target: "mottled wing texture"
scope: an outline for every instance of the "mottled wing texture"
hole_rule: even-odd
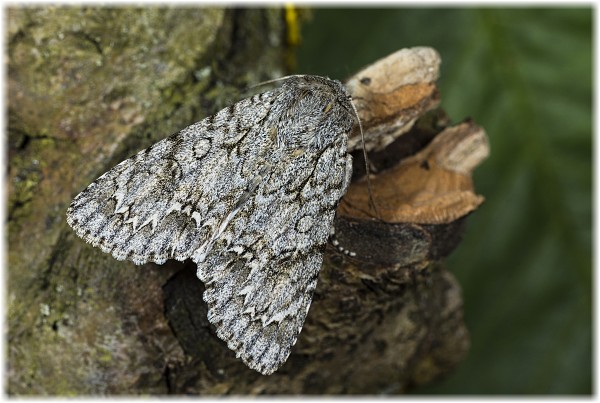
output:
[[[100,177],[74,198],[67,212],[67,221],[81,238],[120,260],[128,259],[138,264],[149,262],[162,263],[171,258],[182,261],[188,259],[210,234],[224,216],[232,210],[236,200],[247,190],[253,168],[260,163],[260,156],[241,147],[248,147],[246,136],[253,137],[268,113],[275,98],[275,93],[265,93],[241,101],[159,142],[124,161]]]
[[[198,277],[207,284],[204,296],[209,308],[208,318],[216,327],[218,336],[250,367],[264,374],[271,374],[284,363],[297,339],[309,308],[337,204],[346,191],[351,174],[351,157],[346,154],[347,135],[355,124],[349,97],[339,82],[311,75],[288,80],[278,89],[243,100],[161,141],[121,163],[100,177],[74,199],[67,212],[67,221],[83,239],[120,259],[129,259],[138,264],[149,262],[163,263],[166,259],[193,260],[198,264]]]
[[[198,261],[198,276],[207,284],[204,297],[209,307],[209,320],[217,326],[217,334],[251,367],[265,374],[272,373],[285,362],[305,320],[322,262],[322,257],[339,199],[345,192],[351,160],[345,156],[345,144],[337,144],[319,155],[314,155],[315,160],[299,157],[275,167],[269,178],[257,188],[256,193],[235,217],[204,261]]]

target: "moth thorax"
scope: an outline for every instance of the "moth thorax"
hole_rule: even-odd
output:
[[[320,96],[316,94],[311,94],[297,101],[293,108],[294,114],[286,113],[288,118],[280,119],[277,126],[277,141],[279,145],[289,149],[303,149],[317,152],[333,144],[340,135],[349,133],[353,128],[355,121],[355,117],[338,99]],[[303,112],[297,114],[299,110]]]

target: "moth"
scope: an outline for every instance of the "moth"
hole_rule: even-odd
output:
[[[208,306],[208,319],[215,326],[217,335],[251,368],[263,374],[272,374],[286,361],[303,325],[310,305],[336,209],[349,184],[352,171],[352,159],[346,150],[348,137],[358,120],[350,95],[339,81],[317,76],[303,75],[285,77],[279,87],[242,100],[152,145],[119,164],[101,176],[75,197],[67,211],[67,221],[78,236],[119,260],[129,259],[136,264],[151,262],[162,264],[168,259],[193,260],[197,265],[197,275],[205,284],[204,299]]]

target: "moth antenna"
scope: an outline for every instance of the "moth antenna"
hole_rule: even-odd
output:
[[[261,86],[286,80],[290,78],[298,78],[307,76],[304,74],[295,74],[293,75],[289,75],[265,81],[260,82],[252,85],[246,88],[248,89],[245,90],[248,90],[259,87]]]
[[[364,134],[362,124],[360,119],[356,108],[350,96],[350,104],[352,108],[357,119],[361,137],[362,147],[365,164],[367,184],[369,197],[369,204],[375,213],[377,218],[382,219],[377,209],[376,205],[374,201],[371,182],[370,177],[370,171],[368,158],[365,145]]]

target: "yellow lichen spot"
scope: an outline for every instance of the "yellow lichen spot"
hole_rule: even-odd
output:
[[[113,358],[111,352],[106,349],[102,348],[100,348],[99,351],[98,361],[102,363],[107,363],[112,362]]]
[[[300,44],[300,21],[298,12],[297,8],[290,4],[285,4],[285,16],[287,36],[287,41],[288,45],[292,46],[296,46]]]

